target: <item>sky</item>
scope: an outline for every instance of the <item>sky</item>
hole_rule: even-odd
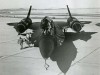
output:
[[[0,9],[15,8],[29,8],[29,7],[31,4],[33,8],[37,8],[41,9],[48,8],[66,8],[66,5],[69,5],[70,8],[100,8],[100,0],[0,0]]]

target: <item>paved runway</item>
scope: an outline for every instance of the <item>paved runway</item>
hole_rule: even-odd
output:
[[[53,56],[47,60],[47,62],[50,66],[47,71],[46,68],[45,70],[44,63],[45,63],[43,58],[42,57],[40,53],[39,48],[35,47],[28,48],[21,50],[20,51],[20,47],[17,43],[17,41],[18,37],[16,31],[12,28],[14,27],[7,26],[6,23],[11,22],[20,21],[20,19],[8,18],[0,18],[0,75],[63,75],[63,72],[66,72],[66,75],[100,75],[100,39],[100,27],[95,25],[95,24],[100,23],[100,19],[86,19],[92,21],[92,23],[84,26],[81,33],[77,34],[74,33],[70,33],[70,31],[72,32],[72,30],[69,29],[67,34],[70,41],[69,40],[66,44],[66,50],[57,50],[60,52],[58,52]],[[69,69],[67,69],[69,64],[70,59],[72,59],[72,58],[76,60],[72,61],[71,65]],[[73,57],[73,52],[75,53]],[[67,49],[71,49],[71,51],[69,50]],[[25,46],[27,46],[26,44]],[[53,58],[54,57],[56,58]]]

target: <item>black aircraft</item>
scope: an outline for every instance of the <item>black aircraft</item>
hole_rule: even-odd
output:
[[[30,16],[32,6],[30,6],[29,11],[27,17],[23,19],[19,22],[13,23],[6,23],[10,26],[14,26],[14,27],[18,33],[18,34],[22,34],[24,32],[28,29],[32,29],[34,31],[31,36],[31,39],[30,39],[33,44],[37,44],[37,47],[39,47],[42,57],[46,60],[47,59],[50,57],[55,48],[56,47],[61,46],[64,40],[65,36],[63,30],[65,31],[64,27],[70,28],[77,32],[81,32],[80,31],[82,28],[84,24],[89,24],[89,22],[83,21],[79,21],[74,17],[72,17],[72,16],[69,9],[68,5],[67,4],[68,14],[69,12],[69,17],[67,21],[68,22],[58,21],[53,21],[50,17],[46,16],[40,21],[42,22],[36,22],[32,23],[32,19],[31,21]],[[48,68],[48,65],[47,66]]]

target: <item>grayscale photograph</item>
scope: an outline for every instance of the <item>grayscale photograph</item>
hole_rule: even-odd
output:
[[[0,75],[100,75],[100,45],[100,0],[0,0]]]

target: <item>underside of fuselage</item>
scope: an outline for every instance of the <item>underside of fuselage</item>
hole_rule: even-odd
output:
[[[45,59],[49,58],[53,51],[56,45],[56,37],[50,35],[46,35],[42,34],[40,39],[39,42],[39,46],[42,57]]]

